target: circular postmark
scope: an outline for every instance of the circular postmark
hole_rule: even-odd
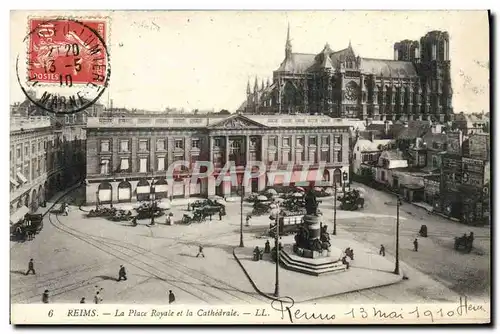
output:
[[[102,95],[108,85],[111,71],[109,54],[106,44],[106,39],[108,26],[106,20],[100,19],[77,20],[70,18],[40,19],[31,17],[28,22],[29,26],[29,34],[22,40],[26,50],[25,56],[18,55],[16,61],[16,73],[19,84],[27,99],[40,108],[48,112],[62,114],[71,114],[85,110],[95,103]]]

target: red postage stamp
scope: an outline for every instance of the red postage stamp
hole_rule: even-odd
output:
[[[80,84],[105,85],[108,66],[106,45],[107,25],[105,20],[86,20],[60,19],[49,20],[43,19],[30,19],[29,24],[30,31],[28,45],[28,81],[40,83],[53,83],[68,86]]]

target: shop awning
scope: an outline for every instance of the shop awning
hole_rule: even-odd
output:
[[[14,179],[15,178],[10,177],[10,183],[16,187],[20,184]]]
[[[19,220],[23,219],[24,217],[29,211],[28,207],[24,206],[22,206],[15,212],[10,216],[10,220],[11,224],[15,224],[19,222]]]
[[[28,181],[26,177],[20,172],[16,172],[18,173],[16,174],[18,178],[21,182],[22,183],[27,183]]]

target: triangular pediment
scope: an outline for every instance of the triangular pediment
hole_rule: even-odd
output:
[[[254,129],[265,128],[265,125],[250,119],[242,115],[233,115],[218,122],[211,125],[210,128],[215,129]]]

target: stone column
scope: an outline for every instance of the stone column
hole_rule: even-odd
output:
[[[117,203],[118,201],[118,182],[111,182],[112,190],[112,197],[111,199],[112,203]]]
[[[247,165],[250,159],[250,154],[249,156],[250,150],[250,137],[249,135],[245,135],[244,140],[245,138],[245,166]]]
[[[208,160],[212,162],[214,161],[213,155],[213,151],[214,139],[212,135],[210,135],[209,138],[208,156]]]
[[[226,135],[225,138],[225,164],[229,162],[229,136]]]
[[[332,134],[330,134],[330,138],[329,157],[330,155],[329,160],[330,163],[334,163],[334,135]]]
[[[261,136],[261,161],[265,164],[267,164],[268,160],[268,136],[267,134]]]
[[[131,172],[133,173],[137,173],[139,169],[138,166],[138,159],[137,152],[138,140],[137,136],[133,136],[132,138],[131,145],[131,154],[132,152],[131,159]]]
[[[149,146],[150,158],[149,156],[150,164],[150,171],[154,171],[153,172],[157,170],[156,157],[155,153],[156,151],[156,141],[157,137],[155,135],[151,135],[149,141],[150,141]]]
[[[290,138],[291,141],[290,146],[291,153],[290,158],[291,156],[291,163],[292,161],[294,165],[295,164],[296,158],[296,137],[295,135],[291,135]]]

